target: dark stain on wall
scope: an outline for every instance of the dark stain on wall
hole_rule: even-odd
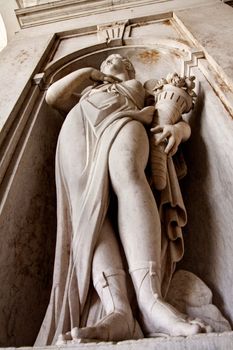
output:
[[[146,64],[156,63],[159,60],[160,56],[160,52],[156,50],[145,50],[147,51],[140,52],[138,55],[139,60],[143,63]]]

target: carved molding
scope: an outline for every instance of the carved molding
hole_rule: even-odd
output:
[[[93,15],[114,10],[119,10],[152,4],[155,5],[170,1],[168,0],[99,0],[94,1],[88,0],[59,0],[61,1],[50,2],[50,3],[33,6],[17,9],[15,11],[17,17],[21,28],[26,28],[39,25],[51,23],[64,20],[67,20],[84,16]]]
[[[197,67],[198,65],[198,60],[205,57],[204,52],[200,50],[193,48],[189,50],[189,57],[183,61],[183,69],[182,67],[183,75],[186,76],[190,76],[190,71],[192,67]]]
[[[98,41],[101,42],[105,41],[103,42],[109,43],[113,40],[118,39],[122,42],[126,26],[128,22],[129,21],[121,21],[119,22],[101,25],[97,26],[97,33]]]
[[[33,82],[34,84],[39,86],[39,88],[42,88],[43,84],[44,86],[45,80],[45,73],[44,72],[36,74],[33,78]]]
[[[17,4],[18,4],[19,8],[26,8],[34,6],[37,6],[43,4],[53,3],[61,0],[16,0]]]

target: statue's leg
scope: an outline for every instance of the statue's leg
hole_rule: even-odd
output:
[[[109,168],[112,185],[115,192],[118,198],[118,209],[119,231],[122,243],[131,273],[132,279],[137,295],[138,303],[142,316],[142,326],[145,334],[160,332],[172,335],[188,335],[197,333],[201,330],[199,326],[191,323],[176,310],[162,300],[160,293],[160,266],[161,244],[161,231],[159,215],[153,195],[145,176],[144,170],[147,163],[149,151],[148,138],[143,125],[136,121],[132,121],[125,125],[118,135],[112,146],[109,157]]]
[[[74,328],[71,332],[73,339],[95,339],[107,341],[117,341],[136,338],[143,337],[143,334],[138,332],[137,325],[132,313],[128,298],[126,286],[126,277],[121,258],[117,241],[110,221],[106,219],[102,228],[101,233],[94,252],[92,268],[92,277],[94,286],[100,298],[106,313],[106,316],[95,325],[82,328]]]

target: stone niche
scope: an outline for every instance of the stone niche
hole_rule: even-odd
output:
[[[233,262],[232,256],[233,242],[231,238],[233,210],[231,199],[233,195],[233,161],[230,153],[233,146],[233,124],[229,112],[231,108],[230,104],[225,107],[216,93],[225,84],[217,74],[203,53],[178,24],[174,18],[163,16],[159,19],[151,17],[144,21],[118,23],[57,36],[44,65],[32,78],[33,84],[19,113],[20,117],[27,112],[28,117],[23,127],[19,128],[19,117],[12,123],[11,130],[2,145],[3,153],[5,145],[15,144],[14,152],[8,158],[8,164],[0,189],[2,198],[0,224],[1,237],[0,248],[0,281],[1,285],[0,294],[0,346],[29,346],[33,344],[40,327],[49,299],[52,277],[56,235],[56,202],[54,172],[54,159],[57,137],[64,117],[47,106],[44,100],[47,87],[54,81],[77,69],[88,66],[99,68],[100,63],[111,53],[119,53],[130,58],[136,69],[137,77],[142,83],[151,78],[161,78],[172,72],[196,76],[197,102],[193,111],[184,117],[189,121],[192,128],[192,137],[183,147],[188,169],[188,174],[181,184],[188,213],[188,223],[184,231],[186,246],[184,259],[178,268],[186,269],[195,273],[212,289],[214,302],[231,323],[233,321],[232,294],[233,276],[231,267]]]

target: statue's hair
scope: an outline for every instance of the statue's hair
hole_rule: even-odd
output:
[[[100,67],[100,71],[102,71],[103,70],[107,60],[115,57],[120,58],[121,58],[122,61],[126,68],[126,69],[128,72],[130,79],[134,79],[135,77],[135,70],[132,63],[131,62],[128,58],[124,57],[119,54],[113,54],[109,56],[108,56],[106,60],[103,61]]]

